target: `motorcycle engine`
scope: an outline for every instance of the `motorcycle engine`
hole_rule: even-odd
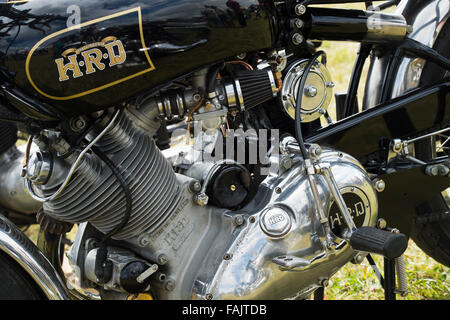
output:
[[[53,147],[59,156],[51,158],[42,150],[30,157],[26,182],[31,193],[38,199],[47,199],[43,206],[44,212],[55,219],[80,224],[77,236],[68,256],[84,287],[96,287],[105,294],[137,293],[150,290],[157,299],[285,299],[306,297],[341,267],[356,255],[344,238],[345,224],[326,179],[319,174],[314,176],[320,203],[314,201],[304,159],[295,150],[295,142],[291,136],[281,140],[281,153],[271,152],[268,175],[257,187],[252,186],[252,175],[246,167],[233,160],[219,162],[173,161],[174,154],[183,160],[194,151],[195,145],[175,146],[163,152],[156,147],[153,137],[159,126],[158,117],[176,109],[176,116],[183,116],[183,109],[196,103],[196,97],[178,99],[176,94],[174,99],[153,98],[135,107],[130,107],[115,115],[109,114],[91,130],[88,138],[110,161],[110,166],[96,153],[86,153],[80,158],[80,153],[66,146],[63,140],[55,139]],[[357,226],[374,226],[377,218],[377,196],[369,176],[361,165],[351,156],[332,149],[325,149],[314,161],[328,164],[338,187]],[[239,95],[238,80],[222,87],[227,98],[212,99],[212,105],[231,107],[235,104],[242,109],[245,102],[259,95],[242,84],[243,95]],[[274,80],[270,72],[258,70],[255,74],[268,100],[274,97]],[[108,275],[100,280],[98,270],[102,235],[115,230],[121,226],[106,243],[103,261],[109,263]],[[127,203],[120,181],[111,168],[111,163],[119,170],[128,186],[133,201],[130,216],[125,219]],[[331,247],[325,243],[328,235],[318,214],[318,205],[325,209],[334,241]],[[52,197],[60,188],[74,164],[78,166],[71,179],[57,197]],[[320,106],[305,110],[305,115],[314,118]],[[291,85],[285,94],[294,94],[296,79],[291,75]],[[212,108],[215,117],[220,119],[223,109]],[[241,84],[252,79],[250,72],[246,72]],[[291,73],[300,72],[300,63]],[[108,124],[109,130],[102,132]]]

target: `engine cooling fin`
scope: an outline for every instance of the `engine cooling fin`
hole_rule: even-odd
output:
[[[112,160],[122,174],[131,191],[133,207],[132,213],[125,227],[116,233],[112,238],[118,240],[130,239],[144,232],[150,233],[156,230],[178,206],[182,192],[174,172],[155,144],[150,134],[134,125],[125,111],[115,124],[99,141],[96,146]],[[106,234],[117,227],[122,221],[126,211],[126,200],[120,184],[110,168],[94,154],[87,154],[64,191],[59,197],[51,201],[44,203],[44,209],[47,214],[61,220],[73,223],[80,223],[88,221],[101,232]],[[44,195],[53,193],[58,186],[43,189]]]

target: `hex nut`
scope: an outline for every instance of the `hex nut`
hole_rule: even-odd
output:
[[[189,185],[189,188],[191,192],[196,193],[201,191],[201,187],[202,187],[200,182],[196,180],[192,181]]]
[[[239,226],[243,224],[244,223],[244,219],[242,215],[237,215],[235,218],[234,216],[233,223],[235,226]]]
[[[200,206],[204,206],[207,205],[209,198],[205,193],[199,193],[194,196],[194,200],[196,204]]]
[[[159,264],[162,265],[166,264],[168,261],[168,257],[164,254],[160,254],[157,259]]]
[[[306,7],[305,6],[301,4],[297,4],[294,9],[295,13],[299,16],[304,15],[306,11]]]
[[[167,291],[173,291],[175,287],[175,281],[171,279],[170,279],[166,281],[165,286],[164,286]]]
[[[303,35],[299,33],[294,33],[291,40],[294,45],[301,45],[299,44],[303,43],[304,39]]]

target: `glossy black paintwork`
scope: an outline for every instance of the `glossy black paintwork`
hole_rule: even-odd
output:
[[[242,53],[271,47],[272,37],[269,17],[262,2],[257,0],[151,0],[145,1],[123,0],[80,0],[76,2],[67,0],[32,0],[22,4],[0,4],[0,64],[4,78],[31,97],[50,104],[69,114],[87,113],[117,104],[129,98],[156,88],[171,80],[211,63]],[[125,63],[76,78],[71,77],[68,81],[60,81],[55,59],[61,58],[61,53],[68,48],[77,48],[100,41],[110,35],[122,40],[127,56]],[[57,34],[67,28],[67,21],[71,19],[72,12],[66,10],[75,3],[81,10],[81,28]],[[144,47],[140,33],[139,12],[135,11],[115,17],[110,17],[138,7],[141,11]],[[111,83],[121,82],[101,90],[78,97],[67,99]],[[154,70],[146,72],[151,66],[145,52],[149,54]],[[42,43],[30,54],[38,41],[50,37]],[[28,75],[26,68],[27,57],[29,61]],[[88,24],[98,18],[102,21]]]

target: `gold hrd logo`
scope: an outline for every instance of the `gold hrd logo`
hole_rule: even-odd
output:
[[[122,41],[113,36],[111,36],[103,39],[102,41],[86,45],[77,49],[75,48],[71,48],[64,51],[61,58],[55,60],[59,74],[59,81],[66,81],[70,79],[69,74],[70,70],[73,78],[78,78],[88,74],[94,73],[98,70],[103,71],[106,67],[106,62],[111,67],[122,64],[126,61],[126,53]],[[65,59],[67,59],[68,63],[65,63]],[[105,48],[102,52],[101,48]],[[81,59],[77,56],[81,55]],[[85,70],[83,74],[82,68]]]

